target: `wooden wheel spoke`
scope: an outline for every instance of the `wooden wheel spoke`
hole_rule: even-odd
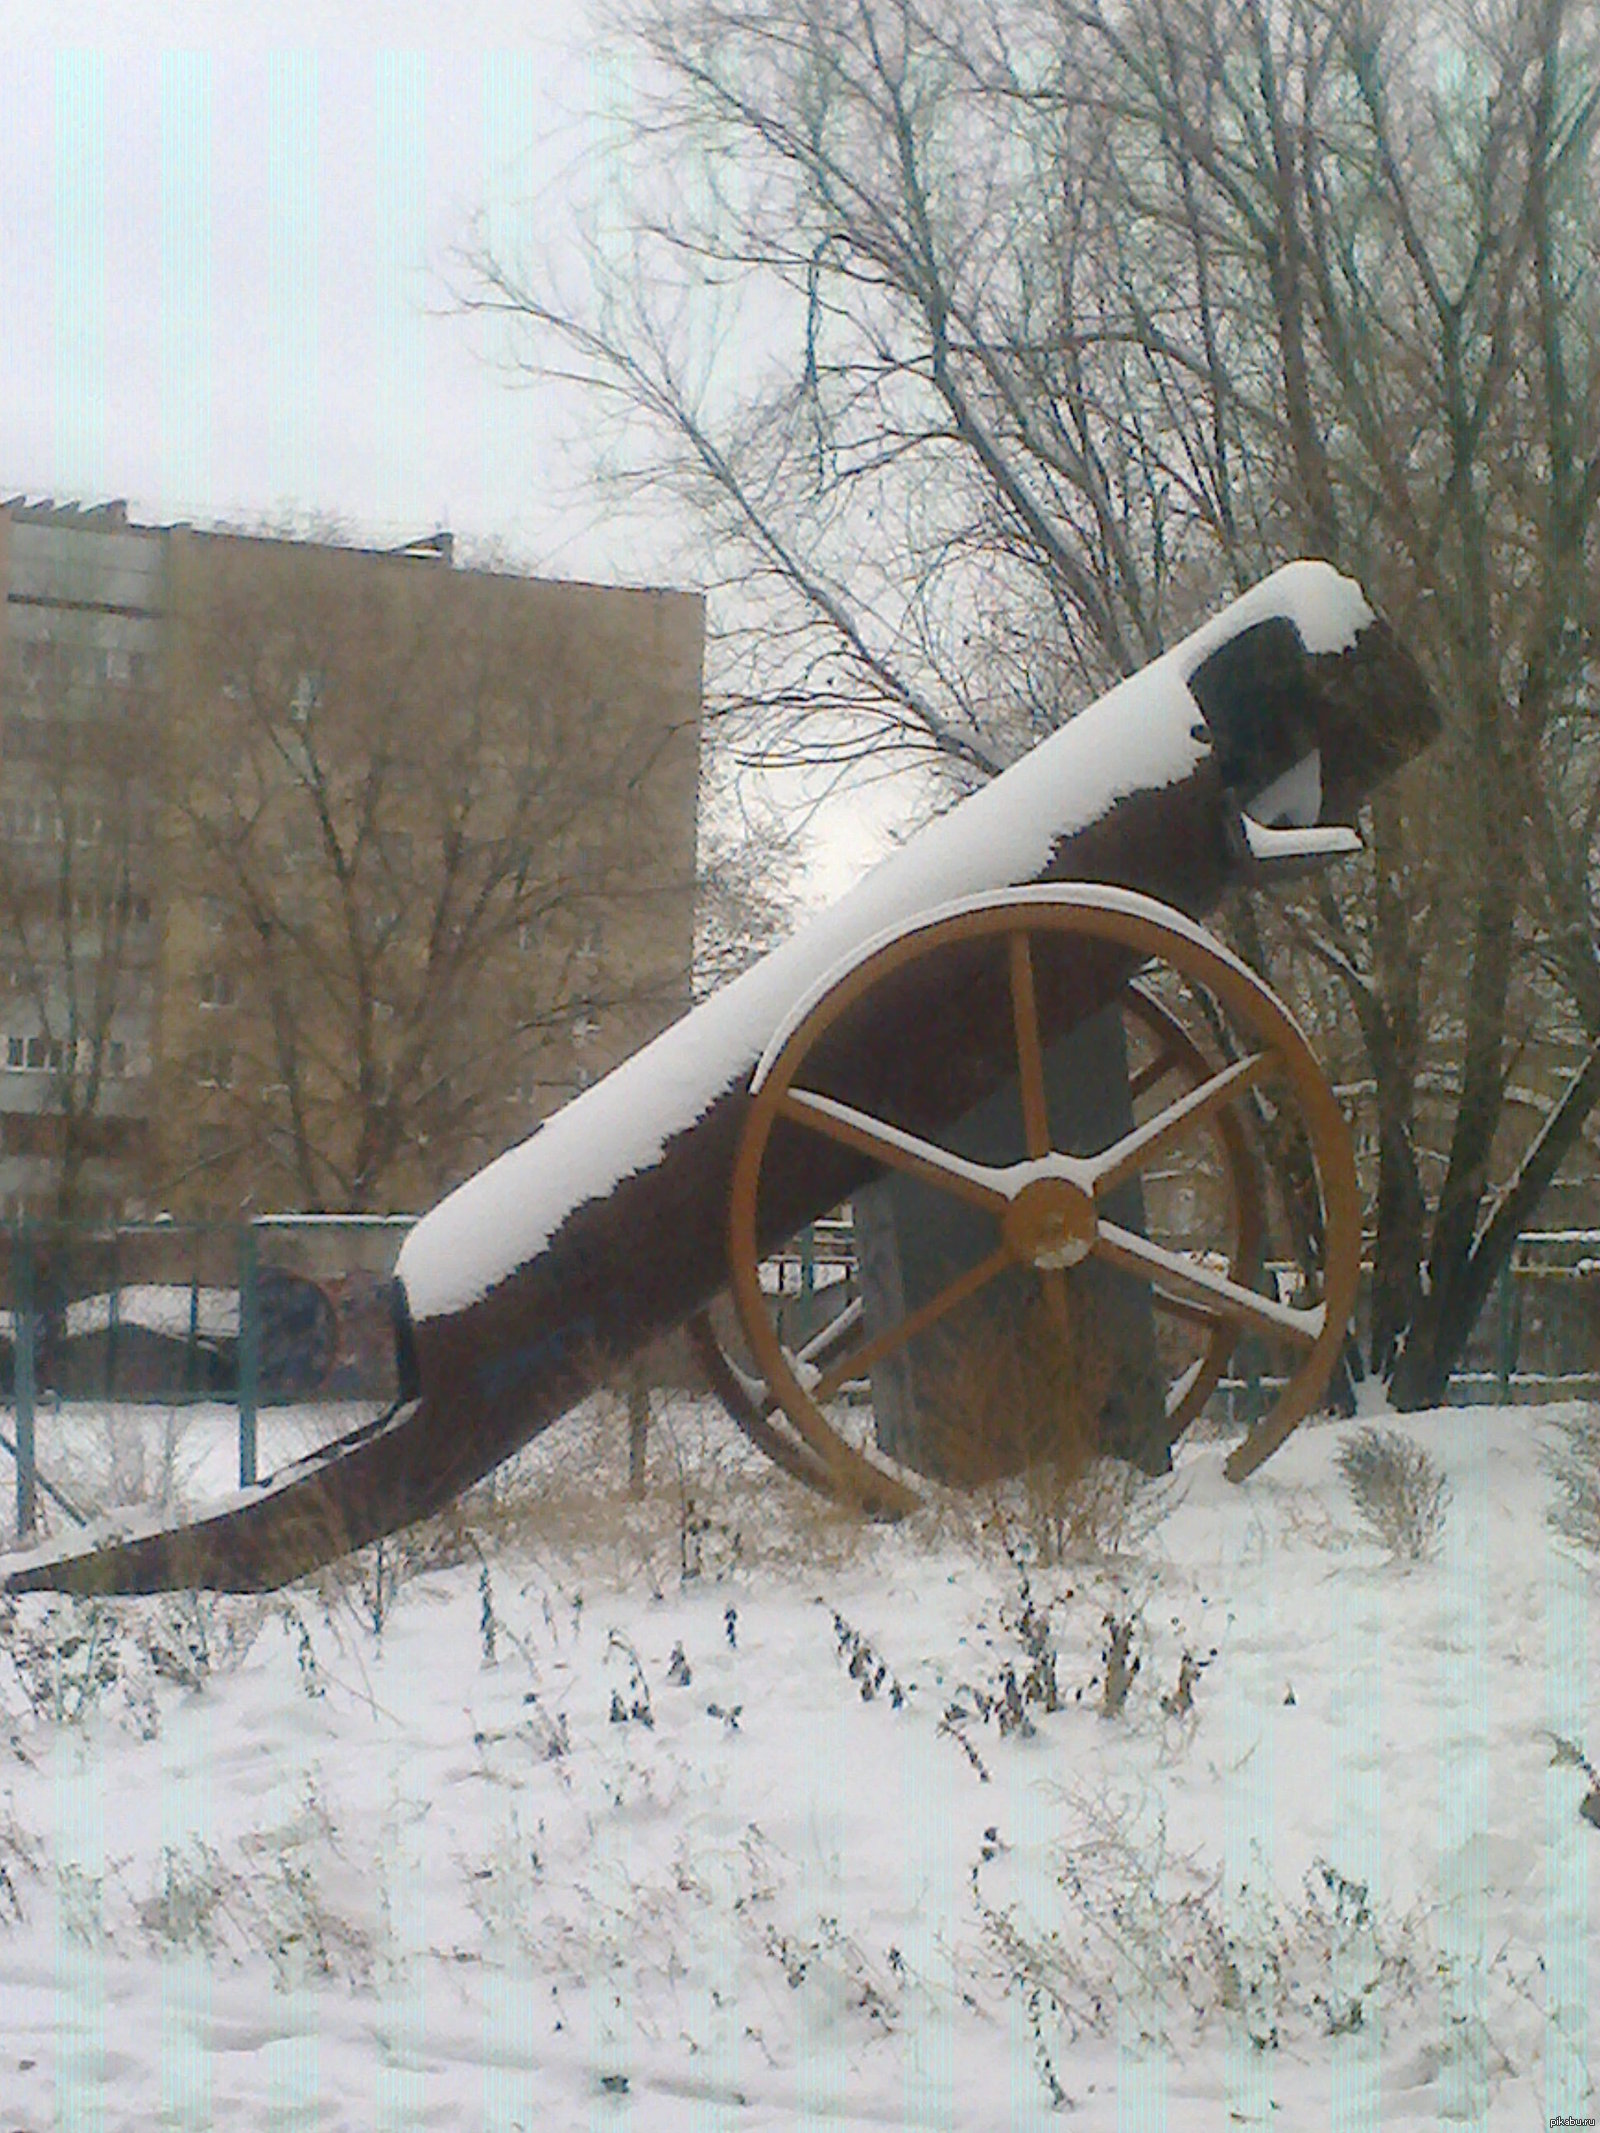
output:
[[[1152,1119],[1091,1160],[1094,1193],[1098,1199],[1145,1168],[1152,1160],[1247,1088],[1262,1080],[1275,1066],[1275,1054],[1263,1051],[1235,1062],[1198,1085]]]
[[[1000,1172],[987,1165],[974,1163],[837,1100],[816,1093],[790,1088],[782,1096],[777,1109],[788,1119],[857,1150],[878,1163],[919,1177],[998,1215],[1009,1203]]]
[[[864,1310],[862,1301],[858,1298],[853,1300],[832,1320],[795,1351],[785,1350],[786,1357],[798,1377],[816,1368],[820,1360],[841,1343],[861,1322]],[[782,1408],[777,1395],[769,1389],[763,1379],[746,1379],[747,1386],[757,1400],[762,1416],[769,1416]],[[746,1377],[730,1359],[726,1359],[731,1370],[741,1378]]]
[[[883,1330],[827,1369],[808,1391],[819,1405],[835,1394],[843,1384],[928,1330],[936,1322],[987,1285],[1011,1263],[1010,1254],[1003,1246],[955,1279],[904,1318]]]
[[[1212,1366],[1210,1357],[1202,1350],[1168,1388],[1165,1398],[1166,1412],[1169,1418],[1178,1414]]]
[[[1326,1317],[1322,1305],[1309,1309],[1285,1305],[1240,1286],[1230,1278],[1112,1223],[1100,1222],[1095,1249],[1106,1260],[1151,1282],[1160,1300],[1185,1299],[1208,1308],[1218,1316],[1261,1333],[1288,1337],[1306,1348],[1314,1346],[1322,1335]]]
[[[795,1353],[794,1361],[798,1366],[811,1366],[846,1337],[862,1321],[863,1305],[859,1297],[849,1302],[830,1322],[816,1333]]]
[[[1029,1158],[1038,1158],[1050,1152],[1051,1140],[1042,1048],[1029,935],[1020,930],[1009,936],[1010,974],[1026,1152]]]
[[[729,1249],[734,1294],[751,1349],[798,1440],[793,1444],[726,1371],[742,1427],[810,1485],[881,1516],[911,1509],[917,1493],[878,1460],[855,1448],[824,1408],[842,1385],[942,1321],[944,1339],[961,1329],[956,1309],[1011,1265],[1037,1270],[1039,1315],[1048,1331],[1077,1316],[1080,1297],[1060,1262],[1082,1248],[1142,1284],[1161,1327],[1156,1359],[1171,1371],[1180,1345],[1186,1361],[1166,1388],[1167,1442],[1173,1442],[1208,1397],[1240,1332],[1250,1330],[1293,1349],[1290,1374],[1268,1413],[1226,1460],[1228,1478],[1241,1479],[1278,1445],[1321,1395],[1357,1295],[1361,1204],[1342,1110],[1291,1018],[1254,975],[1183,916],[1113,887],[1060,884],[969,899],[869,948],[776,1033],[754,1077],[730,1186]],[[879,1334],[842,1321],[795,1352],[784,1347],[759,1278],[763,1169],[777,1120],[850,1150],[863,1170],[908,1174],[985,1211],[1004,1231],[992,1254]],[[1126,1077],[1138,1112],[1155,1112],[1093,1159],[1052,1148],[1043,1042],[1052,1033],[1041,994],[1040,953],[1068,960],[1083,946],[1132,973],[1155,966],[1212,1000],[1251,1056],[1219,1064],[1160,1001],[1134,982],[1122,1010],[1141,1034],[1140,1065]],[[922,1022],[894,1035],[904,1054],[882,1107],[919,1123],[914,1131],[805,1086],[832,1059],[842,1087],[878,1073],[881,1045],[852,1011],[913,966],[950,952],[967,976],[980,967],[1001,1023],[984,1031],[984,1070],[1001,1083],[1014,1060],[1025,1155],[1006,1166],[970,1160],[939,1144],[950,1081],[917,1053],[937,1041],[942,1000],[936,971],[924,969],[903,997],[920,1003]],[[1290,1308],[1250,1288],[1261,1255],[1266,1213],[1242,1097],[1271,1075],[1274,1102],[1300,1114],[1324,1211],[1322,1305]],[[1108,1193],[1170,1162],[1193,1156],[1225,1197],[1207,1208],[1215,1253],[1166,1246],[1102,1218]],[[807,1195],[850,1182],[845,1163],[812,1162],[786,1140],[772,1174],[771,1215],[805,1220]],[[1006,1448],[962,1443],[983,1471],[1008,1471]],[[1083,1012],[1113,1004],[1085,979]],[[1174,1236],[1199,1239],[1186,1217]]]
[[[1168,1076],[1186,1063],[1177,1051],[1166,1050],[1129,1077],[1130,1100],[1136,1102]]]
[[[1158,1284],[1152,1287],[1151,1299],[1154,1306],[1168,1315],[1185,1323],[1192,1324],[1207,1332],[1216,1332],[1229,1323],[1225,1315],[1210,1306],[1201,1304],[1189,1297],[1182,1297],[1163,1291]]]

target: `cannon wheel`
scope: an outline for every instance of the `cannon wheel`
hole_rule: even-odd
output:
[[[702,1312],[689,1321],[687,1332],[711,1388],[746,1437],[785,1471],[823,1493],[831,1492],[829,1469],[804,1439],[787,1434],[775,1420],[781,1404],[762,1378],[752,1378],[731,1359],[717,1334],[710,1313]],[[1250,1287],[1258,1276],[1265,1221],[1256,1166],[1238,1117],[1225,1107],[1206,1120],[1217,1144],[1232,1218],[1229,1278],[1239,1286]],[[1138,984],[1130,985],[1121,1002],[1123,1011],[1144,1033],[1149,1057],[1130,1077],[1130,1095],[1135,1101],[1177,1075],[1184,1093],[1197,1088],[1216,1070],[1181,1022]],[[1226,1323],[1210,1326],[1200,1353],[1168,1389],[1166,1414],[1174,1441],[1201,1411],[1222,1375],[1237,1338],[1234,1328]],[[823,1363],[860,1321],[860,1304],[850,1303],[819,1331],[801,1354],[784,1349],[790,1367],[796,1374]]]
[[[727,1366],[712,1381],[749,1435],[797,1477],[878,1515],[901,1515],[920,1500],[904,1477],[846,1442],[824,1412],[843,1385],[929,1329],[1010,1267],[1033,1267],[1051,1317],[1066,1332],[1069,1269],[1092,1256],[1147,1282],[1155,1309],[1201,1327],[1203,1352],[1167,1395],[1173,1436],[1204,1404],[1240,1334],[1254,1330],[1297,1353],[1279,1397],[1225,1462],[1231,1480],[1253,1471],[1318,1403],[1339,1354],[1356,1295],[1360,1242],[1359,1197],[1348,1131],[1334,1095],[1288,1011],[1242,962],[1185,916],[1137,893],[1085,884],[981,898],[924,919],[867,952],[799,1007],[758,1066],[730,1193],[730,1275],[736,1308],[767,1392]],[[780,1118],[983,1207],[996,1223],[994,1249],[904,1318],[824,1361],[843,1342],[836,1321],[802,1359],[783,1348],[759,1282],[758,1211],[762,1162],[774,1126]],[[808,1071],[825,1033],[876,986],[912,961],[985,936],[1005,944],[1027,1156],[1013,1165],[981,1165],[826,1095]],[[1135,1081],[1138,1095],[1179,1074],[1182,1092],[1097,1156],[1074,1156],[1052,1149],[1034,978],[1034,944],[1042,934],[1111,945],[1209,995],[1238,1041],[1238,1055],[1219,1068],[1142,988],[1132,988],[1124,1003],[1155,1039],[1155,1057]],[[1322,1299],[1313,1306],[1287,1305],[1251,1290],[1262,1229],[1261,1207],[1238,1104],[1251,1089],[1268,1089],[1298,1112],[1322,1195]],[[1163,1247],[1106,1219],[1098,1202],[1203,1131],[1221,1141],[1234,1209],[1234,1242],[1226,1275],[1202,1257]],[[780,1407],[799,1441],[782,1438],[772,1418]],[[699,1327],[696,1342],[706,1355],[710,1327]]]

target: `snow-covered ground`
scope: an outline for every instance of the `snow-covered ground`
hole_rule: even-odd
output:
[[[859,1531],[748,1461],[709,1413],[680,1402],[657,1423],[646,1499],[625,1499],[622,1416],[597,1405],[554,1431],[455,1526],[282,1595],[88,1604],[28,1597],[0,1613],[0,2129],[24,2129],[728,2128],[827,2126],[1170,2128],[1531,2128],[1595,2116],[1597,1787],[1600,1552],[1548,1522],[1565,1500],[1547,1463],[1586,1427],[1584,1410],[1455,1410],[1398,1424],[1450,1484],[1435,1552],[1396,1558],[1362,1520],[1336,1459],[1353,1425],[1308,1426],[1242,1489],[1223,1480],[1221,1443],[1192,1445],[1170,1483],[1072,1504],[1060,1562],[1060,1505],[949,1501],[902,1529]],[[230,1483],[235,1453],[220,1409],[177,1418],[134,1458],[128,1419],[69,1410],[40,1422],[41,1459],[85,1493],[136,1467],[198,1496]],[[287,1456],[315,1418],[265,1417]],[[1115,1644],[1138,1669],[1107,1695]]]

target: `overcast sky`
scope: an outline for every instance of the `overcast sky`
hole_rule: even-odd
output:
[[[439,526],[508,543],[525,561],[559,574],[627,578],[655,559],[608,534],[602,513],[572,490],[577,410],[546,389],[512,391],[483,356],[483,332],[450,306],[451,260],[485,210],[507,231],[529,201],[542,234],[558,232],[567,171],[596,144],[585,115],[611,92],[586,36],[582,0],[317,0],[0,0],[5,66],[0,97],[0,492],[88,499],[122,495],[139,516],[238,520],[290,513],[332,515],[366,538],[398,540]]]
[[[581,0],[0,0],[0,494],[88,501],[124,497],[136,519],[256,524],[323,517],[365,542],[391,545],[446,526],[468,543],[496,542],[521,568],[603,582],[696,584],[692,531],[654,517],[621,526],[586,479],[586,409],[573,392],[510,382],[490,357],[484,324],[460,313],[461,250],[486,228],[499,249],[559,243],[581,168],[591,184],[608,132],[595,113],[625,114],[627,87],[590,30]],[[831,898],[883,849],[884,830],[916,795],[899,785],[831,802],[814,821],[807,893]],[[809,812],[810,785],[777,790],[791,820]]]

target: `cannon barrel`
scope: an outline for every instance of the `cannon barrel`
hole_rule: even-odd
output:
[[[1295,563],[1274,574],[910,840],[836,904],[445,1198],[406,1237],[394,1285],[403,1398],[395,1410],[183,1529],[125,1530],[16,1561],[8,1589],[148,1590],[181,1585],[268,1588],[441,1507],[559,1417],[621,1361],[700,1311],[725,1285],[729,1187],[756,1062],[802,998],[873,939],[956,899],[1024,885],[1087,880],[1142,891],[1198,919],[1251,873],[1353,843],[1338,836],[1375,785],[1433,738],[1439,717],[1415,663],[1354,584],[1323,563]],[[923,1132],[959,1115],[1006,1071],[986,1050],[959,975],[919,967],[834,1032],[831,1068],[844,1089],[891,1094],[894,1112]],[[844,1149],[799,1139],[775,1150],[763,1190],[763,1243],[773,1244],[844,1197],[871,1169]],[[1114,996],[1127,967],[1091,955],[1045,1014],[1052,1035]]]

